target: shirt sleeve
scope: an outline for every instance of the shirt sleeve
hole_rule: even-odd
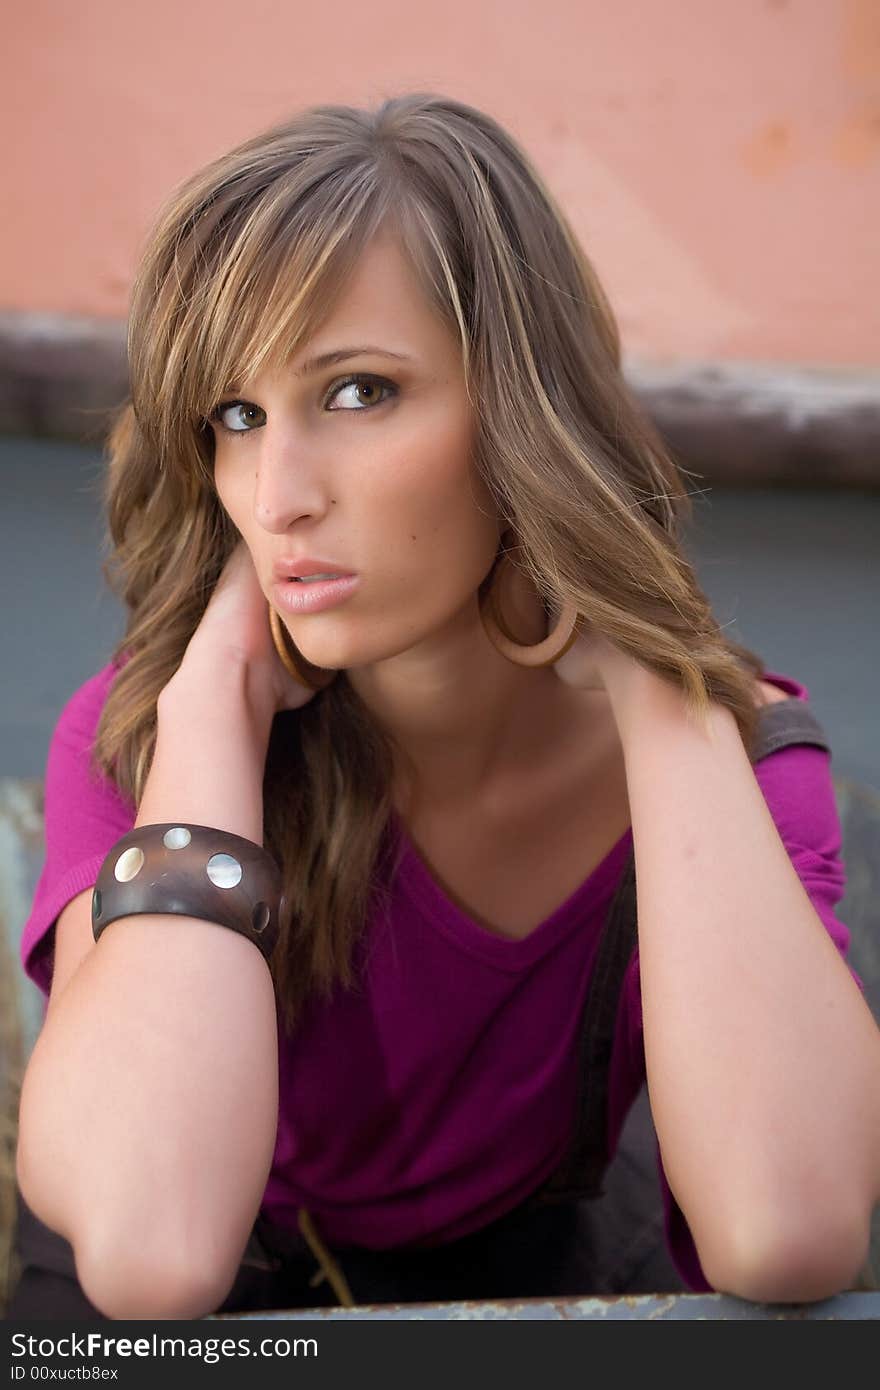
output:
[[[783,747],[754,764],[754,771],[782,841],[813,906],[844,960],[850,945],[850,931],[835,913],[846,887],[847,877],[842,854],[842,834],[832,778],[830,753],[814,745],[796,744]],[[671,1258],[686,1285],[695,1292],[715,1292],[704,1275],[690,1230],[666,1179],[659,1144],[655,1139],[656,1157],[663,1202],[667,1245]],[[629,968],[622,1002],[629,1016],[622,1023],[631,1069],[644,1069],[644,1044],[638,957],[637,949]],[[866,986],[851,965],[847,966],[863,994]]]
[[[137,815],[136,806],[121,796],[117,787],[90,767],[90,755],[101,711],[118,668],[111,662],[79,688],[63,707],[50,740],[44,780],[44,860],[20,943],[20,956],[24,972],[49,999],[54,959],[54,930],[59,913],[72,898],[95,883],[103,861],[115,842],[132,828]]]

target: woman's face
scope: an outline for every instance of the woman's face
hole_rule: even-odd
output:
[[[275,562],[312,556],[359,577],[358,585],[345,600],[318,613],[292,613],[275,604],[294,642],[309,662],[339,669],[381,661],[424,643],[444,642],[477,623],[476,589],[489,570],[498,545],[499,526],[492,498],[472,467],[474,427],[457,340],[429,305],[398,242],[385,233],[369,244],[322,327],[284,369],[255,377],[221,405],[212,424],[215,440],[215,485],[221,503],[248,546],[264,593],[271,601]],[[356,348],[335,363],[309,369],[310,358]]]

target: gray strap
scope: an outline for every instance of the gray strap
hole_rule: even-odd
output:
[[[602,1178],[607,1162],[608,1072],[623,981],[637,942],[637,909],[634,847],[628,858],[607,916],[582,1018],[579,1083],[575,1126],[568,1152],[555,1171],[529,1199],[529,1205],[596,1197],[602,1195]],[[811,744],[831,751],[823,729],[805,702],[794,697],[761,707],[751,764],[790,744]]]
[[[579,1078],[574,1133],[567,1154],[554,1172],[529,1201],[536,1203],[560,1202],[602,1195],[601,1180],[607,1161],[604,1121],[606,1116],[609,1068],[618,1004],[624,976],[637,940],[636,886],[634,853],[631,849],[606,918],[584,1008],[580,1044]]]
[[[780,748],[792,744],[811,744],[830,752],[830,746],[823,729],[807,704],[796,697],[790,697],[785,700],[761,708],[756,734],[755,746],[751,759],[753,764]]]

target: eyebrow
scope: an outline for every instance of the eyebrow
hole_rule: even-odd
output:
[[[403,361],[414,360],[404,354],[395,352],[372,345],[362,345],[338,348],[312,357],[304,361],[296,375],[304,376],[355,356],[369,354],[387,357]]]

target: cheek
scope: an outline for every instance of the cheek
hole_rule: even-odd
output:
[[[417,457],[414,451],[384,473],[381,486],[374,491],[369,504],[372,538],[368,543],[380,569],[404,587],[419,608],[426,602],[440,613],[477,587],[488,572],[498,544],[499,531],[494,504],[471,465],[465,438],[447,438],[433,441],[428,449],[421,440]]]
[[[389,514],[410,515],[421,534],[431,534],[451,526],[459,527],[482,501],[482,492],[472,466],[473,433],[469,420],[453,407],[433,409],[380,448],[371,476],[380,505],[389,509]]]
[[[228,486],[226,465],[222,454],[215,450],[212,472],[214,484],[214,490],[221,504],[226,508],[227,506]]]
[[[215,493],[222,508],[237,525],[243,520],[247,503],[242,484],[246,481],[227,456],[221,452],[215,459],[213,472]]]

